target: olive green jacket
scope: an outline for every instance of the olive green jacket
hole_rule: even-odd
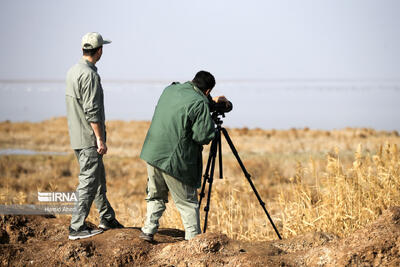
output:
[[[81,149],[96,146],[96,137],[90,123],[95,122],[100,123],[102,130],[102,136],[106,139],[105,124],[104,99],[100,77],[94,64],[81,57],[81,60],[68,71],[66,79],[66,102],[68,126],[69,130],[71,146],[74,149]]]
[[[157,167],[186,184],[195,187],[200,187],[201,183],[202,165],[202,146],[209,143],[215,137],[215,128],[208,105],[209,101],[205,95],[196,87],[190,81],[183,84],[173,84],[165,88],[157,104],[153,118],[144,143],[140,157],[151,165]]]

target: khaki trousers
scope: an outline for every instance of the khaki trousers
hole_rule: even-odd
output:
[[[72,214],[71,223],[71,227],[75,230],[79,230],[79,228],[83,226],[88,215],[93,201],[99,212],[100,218],[101,219],[111,220],[115,218],[115,213],[106,196],[106,178],[102,155],[98,154],[96,147],[84,148],[86,149],[75,150],[75,154],[78,160],[80,168],[79,179],[79,184],[77,188],[78,196],[78,200],[76,204],[77,212]]]
[[[148,177],[147,194],[147,213],[144,227],[142,227],[142,231],[147,234],[154,234],[157,232],[159,225],[159,221],[166,207],[165,205],[168,201],[168,192],[170,192],[173,200],[180,214],[185,230],[185,239],[188,240],[201,233],[200,227],[199,206],[197,196],[197,189],[185,184],[156,167],[147,164]]]

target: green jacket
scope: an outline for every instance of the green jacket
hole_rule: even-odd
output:
[[[94,64],[81,57],[81,60],[68,71],[66,79],[66,102],[68,126],[69,130],[71,146],[74,149],[81,149],[96,146],[96,137],[90,124],[90,122],[98,122],[102,127],[102,135],[106,139],[105,124],[104,99],[100,77]]]
[[[152,165],[157,167],[186,184],[195,187],[200,187],[201,183],[202,167],[202,146],[209,143],[215,137],[215,128],[208,105],[209,101],[205,95],[196,87],[190,81],[183,84],[173,84],[164,89],[156,107],[141,153],[140,158]]]

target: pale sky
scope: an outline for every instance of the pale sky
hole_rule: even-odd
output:
[[[105,46],[102,60],[97,64],[103,80],[183,80],[191,78],[196,71],[203,69],[210,71],[220,80],[264,79],[354,79],[359,80],[400,79],[400,1],[372,0],[292,1],[217,1],[207,0],[191,1],[185,0],[161,1],[107,1],[1,0],[0,5],[0,34],[2,42],[0,52],[0,80],[11,79],[64,79],[67,69],[81,58],[80,39],[86,32],[95,31],[112,40],[112,44]]]

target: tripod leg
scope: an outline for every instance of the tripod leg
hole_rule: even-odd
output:
[[[214,139],[211,144],[210,149],[209,155],[206,167],[206,169],[203,176],[204,177],[203,182],[199,196],[200,196],[199,203],[199,208],[201,205],[202,199],[204,198],[205,194],[205,187],[207,182],[209,178],[209,172],[211,164],[211,162],[216,152],[214,152],[214,147],[216,146],[215,142],[217,141]]]
[[[238,153],[231,140],[228,133],[225,128],[221,128],[222,131],[230,147],[240,166],[245,176],[257,198],[264,211],[267,216],[277,235],[279,239],[282,239],[266,208],[265,209],[265,204],[262,200],[255,187],[251,179],[250,175],[247,171],[238,154]]]
[[[222,155],[222,147],[221,138],[221,134],[219,134],[218,137],[218,148],[219,164],[219,171],[220,175],[219,178],[222,179],[223,177],[223,172]]]
[[[218,143],[220,139],[220,134],[221,136],[220,130],[217,130],[216,135],[216,136],[213,141],[210,150],[210,154],[207,168],[211,166],[211,167],[208,179],[209,186],[206,205],[204,209],[205,213],[205,215],[203,233],[205,233],[207,228],[208,214],[209,213],[211,196],[213,180],[215,166],[215,162],[217,153]],[[204,183],[202,187],[205,187]],[[203,189],[203,193],[204,195],[204,191]]]
[[[211,167],[210,176],[208,180],[209,184],[206,206],[204,207],[205,215],[203,230],[203,233],[205,233],[207,228],[208,215],[210,208],[210,204],[212,188],[214,171],[215,165],[215,158],[214,156],[211,165]]]

